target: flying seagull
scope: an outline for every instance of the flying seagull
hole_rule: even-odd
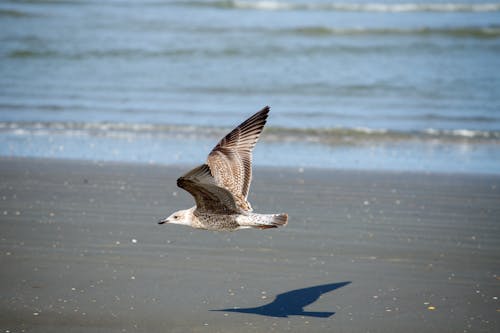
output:
[[[247,199],[252,176],[252,151],[266,122],[270,108],[266,106],[238,126],[223,138],[219,142],[208,155],[207,162],[191,170],[177,180],[177,186],[184,189],[194,197],[196,205],[188,209],[177,211],[168,217],[160,220],[159,224],[169,223],[184,225],[199,229],[222,231],[232,231],[241,229],[252,228],[264,229],[273,228],[287,224],[288,214],[261,214],[253,213],[251,206]]]

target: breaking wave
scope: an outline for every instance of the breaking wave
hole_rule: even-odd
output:
[[[1,9],[0,7],[0,19],[1,17],[6,18],[21,18],[34,16],[33,14],[17,10],[11,9]]]
[[[425,27],[413,29],[383,28],[349,28],[341,29],[319,26],[313,26],[309,27],[303,27],[286,30],[282,30],[282,32],[292,33],[300,35],[315,36],[350,36],[363,35],[386,36],[397,35],[436,36],[463,37],[488,38],[495,38],[500,37],[500,27],[495,26],[485,27],[462,27],[438,28]]]
[[[393,44],[381,45],[367,45],[357,46],[336,44],[328,46],[317,46],[292,49],[285,47],[275,46],[263,49],[240,47],[235,47],[216,49],[208,49],[188,48],[148,50],[129,48],[118,48],[94,50],[64,49],[48,49],[20,48],[7,51],[6,56],[13,59],[48,58],[59,58],[77,60],[87,59],[114,58],[139,59],[148,58],[168,58],[205,57],[215,58],[234,57],[259,57],[263,54],[269,55],[296,54],[308,54],[342,52],[354,53],[379,52],[399,50],[406,51],[409,46]],[[311,26],[282,29],[267,29],[263,28],[247,29],[242,33],[257,33],[283,35],[295,35],[301,37],[322,38],[326,37],[375,36],[385,37],[394,36],[442,36],[454,38],[464,38],[493,39],[500,38],[500,26],[479,27],[431,28],[426,27],[414,29],[382,28],[333,28],[321,26]],[[432,43],[424,44],[428,48],[441,49],[445,46]],[[214,31],[207,29],[203,33],[225,33],[220,29]],[[485,46],[497,51],[498,45]],[[450,51],[454,46],[446,45],[446,49]],[[455,47],[462,48],[459,44]]]
[[[429,128],[421,131],[399,131],[384,129],[360,128],[287,128],[270,126],[265,129],[266,135],[261,139],[265,141],[278,142],[300,142],[330,144],[334,145],[351,144],[360,144],[377,142],[426,141],[449,143],[464,143],[462,142],[500,144],[500,131],[487,131],[464,129],[454,129],[450,130]],[[127,139],[135,137],[168,137],[192,140],[220,137],[227,133],[228,128],[179,125],[136,123],[95,123],[73,122],[0,122],[0,133],[16,135],[55,135],[78,136],[93,136],[123,138]]]
[[[352,3],[332,2],[328,3],[318,2],[306,2],[264,1],[223,0],[221,1],[192,1],[180,2],[181,4],[195,6],[205,6],[230,9],[265,10],[274,11],[293,10],[297,11],[304,10],[329,11],[370,12],[471,12],[495,12],[500,11],[500,4],[496,3]]]

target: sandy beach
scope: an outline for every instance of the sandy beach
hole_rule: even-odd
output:
[[[188,167],[48,160],[1,158],[0,163],[0,332],[7,332],[424,332],[498,332],[500,328],[500,176],[490,176],[299,169],[256,168],[250,198],[256,212],[287,212],[290,218],[288,227],[273,230],[247,230],[231,233],[199,231],[175,225],[157,225],[157,219],[179,209],[189,207],[194,203],[189,195],[175,186],[175,181]]]

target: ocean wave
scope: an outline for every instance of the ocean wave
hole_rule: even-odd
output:
[[[35,15],[30,13],[13,9],[0,9],[0,17],[7,18],[22,18],[35,16]]]
[[[336,1],[307,1],[263,0],[258,1],[248,0],[176,0],[172,1],[158,0],[149,0],[138,2],[131,0],[111,0],[104,2],[96,0],[9,0],[15,4],[21,3],[43,5],[76,5],[103,4],[135,6],[167,6],[174,5],[181,6],[208,7],[226,9],[273,11],[327,11],[350,12],[375,12],[388,13],[411,12],[500,12],[500,3],[490,2],[478,3],[456,2],[425,2],[415,3],[411,2],[397,3],[369,2],[359,2],[359,3]]]
[[[391,13],[402,12],[495,12],[500,11],[500,4],[496,3],[371,3],[315,2],[256,1],[232,0],[220,1],[183,1],[179,4],[197,6],[207,6],[221,8],[272,11],[294,10],[297,11],[304,10],[327,11],[369,12],[387,12]]]
[[[483,143],[500,144],[500,131],[493,131],[462,129],[435,129],[431,128],[419,131],[399,131],[386,129],[368,128],[289,128],[268,126],[265,131],[264,141],[279,142],[294,142],[319,143],[333,145],[358,144],[372,144],[370,143],[412,141],[454,143]],[[76,122],[0,122],[0,133],[18,135],[53,135],[110,137],[130,139],[136,137],[162,137],[193,140],[213,139],[225,135],[230,128],[200,126],[141,123],[98,123]]]
[[[163,50],[155,51],[151,51],[140,49],[134,49],[120,49],[98,50],[77,51],[65,50],[67,51],[44,49],[20,49],[12,50],[6,55],[10,58],[65,58],[79,60],[79,59],[96,58],[136,58],[153,57],[186,56],[195,54],[200,51],[193,49]]]
[[[421,41],[412,45],[391,43],[351,45],[336,44],[328,45],[317,45],[295,48],[277,45],[251,48],[241,46],[227,47],[209,49],[199,48],[161,49],[152,50],[133,48],[115,48],[94,50],[35,48],[27,47],[8,50],[3,50],[6,57],[13,59],[48,58],[57,58],[74,60],[115,58],[120,59],[169,58],[201,57],[216,58],[247,57],[245,58],[298,54],[296,55],[333,54],[343,53],[354,54],[373,52],[379,53],[399,51],[404,52],[415,52],[419,50],[444,50],[449,51],[455,48],[462,49],[463,45],[459,43],[444,45],[430,41],[425,42]],[[281,35],[292,35],[315,38],[361,36],[385,36],[396,35],[435,36],[443,36],[457,38],[500,39],[500,27],[425,28],[415,29],[386,29],[364,28],[341,29],[318,26],[316,27],[304,27],[285,29],[269,29],[265,31],[257,28],[254,32]],[[500,51],[498,44],[482,46],[493,51]],[[244,33],[253,32],[247,29]],[[229,32],[234,33],[234,29]]]
[[[321,26],[311,26],[309,27],[301,27],[281,30],[282,33],[294,34],[308,36],[364,36],[378,36],[405,35],[428,36],[438,35],[442,36],[457,37],[493,38],[497,38],[500,37],[500,26],[476,27],[448,27],[444,28],[434,27],[425,27],[409,29],[391,28],[333,28]]]

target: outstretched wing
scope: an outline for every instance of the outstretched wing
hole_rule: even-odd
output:
[[[198,212],[202,212],[218,214],[230,214],[239,213],[240,211],[237,207],[233,195],[227,190],[217,185],[214,178],[211,174],[210,168],[206,163],[193,169],[181,177],[177,181],[177,185],[190,193],[195,199]]]
[[[213,149],[208,156],[207,162],[218,185],[227,189],[236,197],[239,206],[244,210],[251,210],[246,201],[252,177],[252,151],[266,122],[270,108],[267,106],[243,122],[223,138]]]

